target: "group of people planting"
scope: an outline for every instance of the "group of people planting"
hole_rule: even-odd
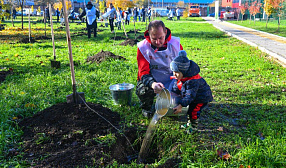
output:
[[[112,3],[110,3],[108,8],[107,8],[105,13],[101,15],[102,19],[108,19],[111,32],[114,33],[114,22],[116,19],[116,25],[119,30],[121,29],[121,21],[122,23],[124,19],[125,20],[125,24],[129,25],[131,16],[133,12],[133,14],[135,23],[137,20],[137,16],[139,16],[139,20],[140,20],[140,16],[138,13],[138,11],[136,7],[132,12],[131,8],[127,8],[126,11],[122,11],[122,9],[118,7],[117,10],[115,8]],[[100,12],[93,6],[91,2],[88,2],[85,9],[84,10],[79,16],[80,20],[81,19],[85,16],[87,21],[86,21],[88,33],[88,38],[92,37],[91,36],[92,28],[94,33],[94,37],[98,36],[97,35],[97,20],[100,16]],[[144,8],[141,9],[141,10],[143,14],[142,17],[142,21],[145,21],[145,17],[146,13]],[[150,23],[151,12],[151,8],[148,8],[147,15]]]
[[[210,87],[204,79],[199,75],[200,69],[198,65],[193,61],[188,59],[186,51],[184,51],[179,38],[171,35],[171,30],[165,26],[163,22],[159,20],[155,20],[149,23],[148,28],[144,34],[145,39],[137,44],[137,52],[138,74],[136,89],[136,93],[140,101],[140,106],[142,109],[142,113],[144,117],[151,118],[155,112],[154,99],[156,95],[161,92],[163,88],[164,88],[179,95],[175,101],[176,106],[173,109],[175,114],[182,113],[182,107],[188,107],[187,115],[188,119],[186,123],[181,126],[189,133],[196,132],[201,111],[207,106],[207,104],[213,100],[212,93]],[[94,37],[96,37],[96,18],[99,18],[99,13],[95,7],[89,1],[80,17],[87,16],[87,22],[88,36],[90,39],[91,33],[91,29],[94,28]],[[102,15],[103,19],[108,17],[111,31],[112,33],[114,30],[113,23],[115,18],[123,18],[120,8],[117,12],[112,4],[109,4],[109,9]],[[126,12],[129,13],[130,9]]]
[[[165,88],[179,95],[176,99],[176,105],[173,109],[175,114],[182,113],[182,107],[189,106],[187,114],[188,118],[187,122],[181,126],[185,128],[187,133],[193,133],[197,131],[197,127],[201,111],[207,106],[207,104],[213,100],[212,93],[210,87],[204,79],[199,75],[200,69],[198,65],[193,61],[188,59],[187,54],[180,43],[180,38],[171,35],[171,30],[167,28],[163,22],[159,20],[155,20],[149,23],[148,28],[144,34],[145,39],[137,44],[138,47],[137,52],[138,74],[136,93],[140,101],[143,116],[150,118],[155,113],[154,100],[155,96]]]

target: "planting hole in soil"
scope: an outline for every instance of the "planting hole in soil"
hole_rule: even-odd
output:
[[[125,60],[127,59],[121,56],[116,55],[109,51],[103,51],[102,49],[102,51],[93,56],[87,58],[86,61],[86,62],[90,62],[95,63],[93,62],[100,63],[101,63],[101,62],[106,60],[113,59]]]
[[[61,103],[52,106],[39,112],[32,117],[23,119],[19,124],[23,131],[23,150],[21,151],[25,160],[33,167],[77,167],[92,166],[96,167],[112,165],[115,160],[120,164],[128,164],[130,156],[136,156],[137,153],[134,153],[134,148],[137,152],[140,147],[141,143],[136,141],[138,133],[138,129],[134,127],[129,127],[122,125],[120,121],[121,119],[119,114],[98,104],[87,103],[90,108],[95,111],[90,110],[85,104],[75,104]],[[149,156],[155,157],[158,156],[158,152],[153,149],[149,151]],[[101,117],[98,115],[100,115],[107,119],[116,129]],[[156,158],[148,158],[149,162],[154,162]],[[119,129],[123,132],[120,133],[117,129]],[[131,142],[134,146],[130,146]]]

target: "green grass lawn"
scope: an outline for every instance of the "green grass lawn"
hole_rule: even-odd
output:
[[[202,130],[198,135],[189,135],[178,129],[180,125],[167,117],[162,118],[158,124],[158,128],[152,142],[151,147],[160,147],[159,156],[161,160],[149,166],[154,167],[163,163],[169,158],[181,158],[180,167],[239,167],[243,166],[258,167],[286,167],[286,130],[285,126],[286,116],[285,98],[286,88],[286,70],[264,53],[234,38],[228,36],[207,23],[197,23],[197,19],[189,18],[178,21],[168,21],[163,17],[166,26],[170,28],[173,36],[180,37],[182,45],[188,54],[188,58],[197,62],[201,69],[201,76],[205,78],[212,90],[214,96],[214,100],[206,111],[202,114],[199,126]],[[28,24],[24,25],[25,30],[20,30],[21,24],[15,23],[16,28],[12,27],[10,23],[6,23],[6,31],[0,31],[0,71],[13,68],[13,74],[7,76],[5,81],[0,84],[0,167],[19,166],[24,162],[20,156],[12,158],[6,157],[10,148],[19,142],[22,132],[15,123],[21,118],[30,116],[44,109],[60,102],[66,102],[66,95],[72,93],[67,44],[65,36],[65,30],[58,24],[54,24],[56,53],[57,59],[62,65],[60,69],[51,69],[50,62],[53,58],[53,49],[51,40],[39,40],[35,43],[17,43],[23,38],[28,38]],[[77,33],[85,32],[84,28],[85,24],[70,23],[71,32],[72,52],[74,59],[81,64],[75,67],[75,75],[79,92],[84,92],[86,101],[101,104],[123,115],[126,123],[141,123],[148,124],[150,120],[143,118],[139,106],[138,97],[133,93],[132,106],[118,106],[113,104],[109,86],[113,84],[126,82],[136,85],[137,73],[136,46],[125,46],[117,45],[125,40],[113,40],[109,28],[99,27],[102,31],[98,33],[98,37],[88,39],[86,35],[77,37]],[[107,61],[97,64],[85,63],[87,58],[103,50],[125,57],[126,61],[119,60]],[[44,23],[32,24],[32,35],[35,37],[44,35]],[[227,151],[231,156],[227,161],[221,159],[216,152],[220,150]],[[141,30],[137,37],[145,31],[146,23],[136,23],[136,28]],[[116,35],[124,37],[123,30],[116,30]],[[132,23],[126,26],[127,31],[135,29]],[[47,37],[51,37],[49,27],[46,28]],[[262,23],[256,22],[255,25],[262,27]],[[134,38],[134,34],[128,34],[129,38]],[[121,165],[125,167],[134,167],[134,165]],[[249,23],[244,21],[244,27]],[[241,25],[240,21],[235,23]]]
[[[281,20],[280,26],[278,32],[278,21],[276,20],[272,20],[272,19],[268,21],[267,28],[266,25],[266,21],[264,20],[260,20],[262,21],[257,20],[254,22],[253,20],[249,21],[250,20],[238,21],[228,21],[228,22],[240,25],[246,27],[247,27],[258,30],[266,32],[277,35],[284,37],[286,37],[286,20]]]

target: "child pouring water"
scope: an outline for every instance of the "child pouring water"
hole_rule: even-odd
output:
[[[209,86],[203,78],[199,75],[200,69],[198,65],[193,61],[188,59],[186,52],[187,51],[181,50],[178,56],[174,58],[174,60],[170,63],[170,67],[173,72],[171,79],[176,79],[172,91],[173,92],[179,95],[176,99],[176,105],[173,109],[175,114],[182,113],[182,107],[186,107],[189,106],[188,113],[189,121],[185,124],[181,126],[186,129],[187,133],[193,133],[197,131],[198,121],[201,111],[207,104],[213,100],[212,92]]]

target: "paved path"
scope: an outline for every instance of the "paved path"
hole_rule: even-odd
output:
[[[213,24],[213,26],[225,32],[229,35],[234,37],[245,42],[250,45],[257,47],[262,51],[268,54],[274,58],[276,60],[284,67],[286,67],[286,38],[268,33],[237,25],[223,21],[213,19],[215,18],[208,17],[204,17],[204,18],[208,23]]]

